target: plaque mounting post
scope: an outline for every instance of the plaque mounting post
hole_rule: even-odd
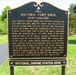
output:
[[[65,75],[65,66],[62,66],[62,75]]]
[[[10,75],[14,75],[14,67],[12,65],[10,68]]]

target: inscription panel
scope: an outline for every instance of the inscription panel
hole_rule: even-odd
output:
[[[63,57],[64,58],[67,56],[67,23],[68,25],[67,20],[68,20],[67,18],[68,12],[66,11],[61,10],[47,3],[43,2],[42,1],[41,5],[38,5],[38,7],[35,2],[30,2],[32,3],[29,3],[19,8],[11,10],[8,11],[8,27],[9,31],[8,29],[9,37],[9,55],[10,59],[23,59],[21,58],[26,59],[27,57],[27,59],[31,58],[36,59],[36,57],[39,61],[40,58],[44,59],[49,57],[50,58],[57,57],[55,58],[62,60],[59,58]],[[61,61],[61,63],[65,61],[65,59],[63,59],[63,61]],[[53,61],[52,64],[54,64]],[[14,64],[16,63],[15,61]],[[59,60],[58,62],[60,62]],[[42,61],[41,62],[42,64]]]
[[[14,57],[17,56],[26,56],[26,57],[30,56],[34,57],[33,56],[41,57],[45,57],[46,55],[46,57],[50,56],[48,57],[53,56],[64,56],[64,21],[60,20],[58,21],[50,20],[46,20],[40,21],[39,19],[35,20],[30,20],[33,22],[30,22],[29,18],[27,23],[27,20],[12,20],[12,54]]]

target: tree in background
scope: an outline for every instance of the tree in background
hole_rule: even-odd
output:
[[[75,14],[76,14],[76,3],[73,9]]]
[[[76,16],[74,12],[74,10],[75,4],[70,4],[69,13],[70,11],[69,18],[69,33],[72,32],[76,31]]]
[[[75,16],[75,22],[76,20],[76,3],[73,9]],[[76,34],[76,21],[75,23],[75,28],[74,29]]]
[[[3,9],[1,17],[2,22],[3,21],[5,21],[3,20],[7,18],[7,10],[12,9],[8,6],[7,6]]]
[[[75,4],[71,3],[73,4],[70,4],[70,6],[69,10],[70,14],[74,14],[74,10]]]
[[[1,16],[0,14],[0,34],[6,34],[7,32],[7,10],[11,8],[8,6],[7,6],[3,9],[2,14]]]

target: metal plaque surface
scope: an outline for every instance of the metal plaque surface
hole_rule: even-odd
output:
[[[54,6],[45,2],[40,3],[42,4],[38,4],[35,2],[31,2],[29,3],[24,5],[18,8],[11,10],[8,11],[8,29],[9,45],[9,51],[10,65],[62,65],[66,64],[67,50],[67,39],[68,23],[68,12],[57,8]],[[22,63],[24,64],[21,64]]]

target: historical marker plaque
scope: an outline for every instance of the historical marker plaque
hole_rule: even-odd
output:
[[[26,4],[18,8],[11,10],[8,11],[8,26],[9,42],[9,51],[10,65],[64,65],[66,64],[67,50],[67,39],[68,23],[68,12],[66,11],[61,10],[47,3],[43,2],[42,3],[38,5],[35,2],[31,2],[31,3]]]

